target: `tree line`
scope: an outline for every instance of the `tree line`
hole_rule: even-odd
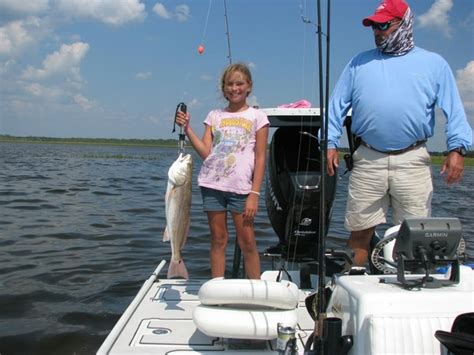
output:
[[[0,135],[0,142],[36,143],[54,143],[61,144],[59,143],[82,144],[95,144],[118,145],[148,146],[178,146],[178,139],[134,139],[106,138],[72,138],[74,137],[67,138],[45,137],[23,136]]]

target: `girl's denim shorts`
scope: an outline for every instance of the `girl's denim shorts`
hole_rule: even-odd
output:
[[[203,209],[205,212],[216,211],[228,211],[236,213],[243,213],[245,205],[248,194],[238,194],[233,192],[229,192],[212,189],[211,188],[201,187],[201,192],[203,203]]]

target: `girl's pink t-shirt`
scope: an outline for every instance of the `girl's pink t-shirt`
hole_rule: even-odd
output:
[[[255,154],[256,132],[261,128],[270,123],[265,113],[257,109],[249,107],[246,111],[232,113],[221,109],[217,109],[210,112],[206,118],[204,123],[210,126],[213,137],[213,141],[211,151],[207,158],[203,161],[198,178],[198,185],[222,191],[232,192],[240,194],[247,194],[251,191],[253,174],[255,162]]]

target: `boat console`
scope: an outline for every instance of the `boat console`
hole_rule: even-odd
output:
[[[474,287],[474,271],[468,266],[460,265],[463,255],[461,222],[456,218],[406,218],[400,226],[390,228],[374,250],[372,257],[375,266],[380,268],[384,275],[335,275],[330,288],[332,293],[327,306],[327,316],[342,318],[342,335],[353,335],[354,341],[353,354],[415,353],[441,354],[441,345],[434,335],[437,330],[448,331],[457,315],[472,311],[474,305],[473,301]],[[381,257],[374,258],[374,254],[386,253]],[[390,267],[382,268],[383,263],[389,263]]]

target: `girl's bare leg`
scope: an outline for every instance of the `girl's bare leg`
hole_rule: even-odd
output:
[[[253,279],[260,279],[260,260],[256,244],[253,222],[243,218],[243,214],[232,213],[232,215],[236,230],[237,233],[238,243],[243,255],[244,259],[245,270],[248,278]]]
[[[228,240],[227,223],[227,211],[212,211],[207,213],[211,236],[210,262],[211,266],[211,274],[213,278],[218,277],[224,277],[225,271],[225,253]]]

